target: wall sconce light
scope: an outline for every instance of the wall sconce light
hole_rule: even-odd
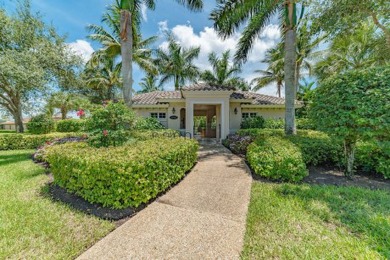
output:
[[[238,111],[236,107],[234,110],[234,114],[236,114],[237,116]]]
[[[176,110],[173,106],[172,110],[172,114],[175,114]]]

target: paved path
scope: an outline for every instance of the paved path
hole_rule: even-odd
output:
[[[238,259],[242,249],[247,209],[250,196],[251,180],[248,169],[242,159],[230,153],[227,149],[220,145],[205,145],[200,149],[198,162],[190,174],[179,184],[128,221],[93,246],[78,258],[81,259],[217,259]]]

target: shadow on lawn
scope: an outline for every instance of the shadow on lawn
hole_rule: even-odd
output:
[[[24,161],[31,160],[32,153],[30,152],[17,152],[13,153],[4,155],[0,155],[0,167],[3,166]]]
[[[330,220],[329,218],[335,219],[350,230],[354,234],[365,240],[369,245],[386,259],[390,259],[390,225],[389,221],[390,213],[390,190],[378,190],[374,191],[369,189],[353,187],[345,187],[306,185],[299,186],[295,185],[285,184],[278,187],[277,191],[280,196],[287,197],[291,196],[292,198],[301,200],[307,213],[318,217],[326,222]],[[324,210],[319,210],[315,208],[315,202],[322,202],[326,204],[330,210],[330,214],[324,214]]]

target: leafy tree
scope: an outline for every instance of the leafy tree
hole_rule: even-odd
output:
[[[218,57],[217,54],[213,52],[209,54],[208,59],[212,67],[212,70],[207,70],[202,73],[200,77],[203,80],[209,83],[220,85],[233,86],[241,79],[236,75],[241,72],[239,66],[229,64],[230,52],[231,51],[227,51],[222,54],[222,57]]]
[[[141,9],[142,5],[143,5],[150,9],[155,9],[155,0],[116,0],[120,11],[120,40],[122,63],[123,92],[124,100],[127,105],[131,107],[132,86],[133,82],[132,75],[133,49],[134,43],[133,38],[135,32],[139,32],[140,21],[141,17]],[[198,10],[202,9],[203,5],[203,0],[175,0],[179,3],[185,5],[189,8],[193,10]]]
[[[321,29],[331,33],[334,35],[340,34],[359,28],[361,21],[371,20],[375,25],[376,29],[381,30],[386,40],[387,51],[390,51],[390,26],[389,28],[390,18],[389,14],[390,10],[388,0],[310,0],[312,7],[311,18],[313,22]]]
[[[194,81],[198,78],[199,74],[199,69],[193,63],[194,59],[196,59],[199,55],[200,47],[183,48],[179,43],[177,43],[172,35],[168,35],[168,45],[167,50],[160,48],[157,50],[156,57],[156,62],[158,65],[161,76],[160,85],[173,80],[175,88],[175,90],[179,90],[187,81]]]
[[[377,34],[375,27],[371,24],[367,23],[361,23],[361,26],[357,29],[351,32],[336,36],[332,41],[329,49],[325,51],[324,56],[321,60],[319,60],[315,66],[315,75],[321,80],[325,79],[335,74],[355,69],[360,69],[383,65],[390,62],[390,57],[387,52],[383,52],[384,38]]]
[[[81,63],[81,59],[72,53],[66,46],[63,38],[57,35],[54,28],[50,27],[43,23],[40,16],[31,13],[29,1],[24,1],[19,7],[15,16],[8,16],[4,10],[0,10],[0,105],[9,111],[14,118],[18,132],[24,132],[23,121],[23,105],[37,97],[47,90],[52,86],[59,86],[69,83],[72,79],[76,78],[73,74]]]
[[[390,66],[386,67],[373,68],[362,70],[352,70],[325,80],[316,90],[313,102],[310,111],[310,116],[314,121],[319,129],[344,140],[346,173],[346,176],[353,176],[354,154],[357,140],[389,140],[390,136],[390,84]]]
[[[296,55],[296,38],[297,14],[297,6],[296,1],[290,0],[260,0],[262,1],[254,0],[245,1],[229,0],[220,0],[218,7],[211,13],[211,18],[214,22],[214,26],[221,36],[225,38],[232,35],[244,26],[239,42],[235,58],[238,63],[246,60],[248,53],[253,46],[254,42],[267,24],[272,16],[278,13],[284,18],[280,23],[283,28],[284,36],[285,56],[284,60],[286,109],[285,118],[286,125],[285,128],[286,134],[295,134],[296,130],[295,123],[295,96],[296,92],[295,83]],[[300,15],[303,16],[303,7]]]
[[[254,85],[253,89],[256,91],[272,83],[276,83],[277,91],[277,95],[281,98],[281,91],[283,87],[284,77],[284,48],[282,42],[275,47],[270,49],[266,52],[265,59],[261,61],[268,64],[267,70],[256,70],[255,73],[260,73],[263,75],[255,78],[251,81]]]
[[[53,114],[53,110],[56,108],[60,109],[61,115],[62,115],[62,119],[66,119],[68,112],[72,110],[76,110],[83,107],[88,106],[88,102],[87,99],[79,95],[71,93],[65,92],[57,92],[52,95],[48,101],[47,106],[48,113],[50,116]]]
[[[142,80],[139,84],[141,87],[141,91],[140,89],[139,93],[147,93],[159,90],[162,90],[162,87],[157,84],[158,79],[157,78],[156,76],[151,74],[147,74],[146,77],[142,78]]]

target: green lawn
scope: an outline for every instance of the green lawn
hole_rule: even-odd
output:
[[[17,259],[71,259],[77,256],[101,238],[114,229],[114,224],[73,210],[61,203],[50,200],[45,193],[44,188],[49,178],[44,173],[44,169],[31,161],[32,150],[23,150],[19,151],[0,151],[0,259],[10,258]]]
[[[284,184],[274,184],[254,182],[252,188],[251,200],[248,215],[244,249],[242,259],[390,259],[390,191],[370,190],[361,188],[326,186],[319,186]]]

